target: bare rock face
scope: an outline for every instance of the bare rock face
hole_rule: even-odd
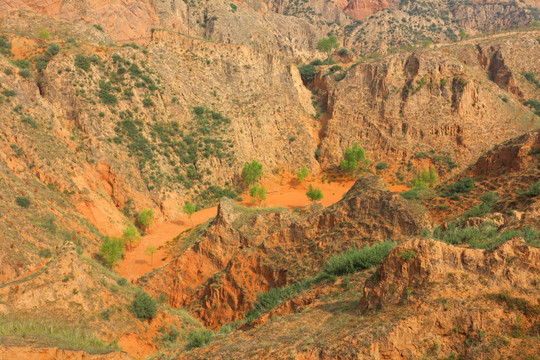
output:
[[[386,0],[350,0],[348,1],[335,2],[342,8],[342,10],[356,20],[364,19],[368,17],[375,12],[390,6]]]
[[[540,151],[540,132],[537,131],[528,133],[499,145],[478,159],[471,169],[470,174],[474,176],[482,176],[497,177],[505,174],[518,173],[530,168],[535,164],[535,157],[530,155]]]
[[[359,308],[363,310],[392,306],[404,301],[414,290],[431,282],[445,281],[450,273],[457,278],[467,276],[464,274],[485,277],[484,289],[477,288],[468,290],[472,292],[495,293],[507,291],[522,292],[530,286],[530,278],[540,270],[540,250],[525,243],[523,239],[516,238],[507,242],[495,250],[479,250],[456,247],[442,242],[425,239],[415,239],[406,242],[394,249],[378,270],[378,278],[367,282]]]
[[[139,282],[150,292],[155,294],[166,293],[174,307],[188,307],[209,326],[217,327],[226,322],[241,319],[251,308],[258,293],[294,282],[315,274],[333,254],[340,253],[353,247],[419,233],[424,227],[429,226],[429,220],[422,210],[398,194],[387,191],[384,181],[376,176],[369,175],[359,179],[343,199],[331,207],[320,209],[316,206],[301,218],[287,210],[267,213],[263,210],[255,210],[250,216],[250,210],[237,207],[230,200],[224,199],[220,204],[217,216],[208,229],[203,232],[195,244],[180,255],[171,263],[142,278]]]
[[[516,82],[516,74],[520,66],[515,55],[506,56],[515,45],[505,42],[501,49],[490,57],[486,57],[484,47],[462,47],[455,56],[449,51],[435,53],[431,51],[414,52],[405,56],[399,55],[389,57],[384,61],[359,64],[347,72],[344,79],[338,82],[328,77],[315,79],[312,86],[326,96],[321,96],[322,102],[327,98],[326,104],[327,113],[321,128],[320,161],[323,168],[339,165],[345,147],[351,146],[356,142],[366,150],[371,161],[385,161],[389,159],[401,163],[396,170],[404,174],[412,168],[404,166],[420,153],[432,153],[453,160],[457,165],[455,171],[464,167],[494,145],[519,135],[532,125],[534,129],[539,126],[535,116],[526,109],[522,109],[518,99],[509,100],[517,107],[512,109],[496,95],[498,85],[520,97],[522,93]],[[485,68],[492,69],[494,83],[485,77]],[[437,164],[439,174],[447,174],[451,169]],[[540,51],[540,46],[531,42],[531,46]],[[524,122],[515,122],[516,117],[522,118]],[[530,44],[525,36],[521,41]],[[485,60],[493,57],[500,60]]]

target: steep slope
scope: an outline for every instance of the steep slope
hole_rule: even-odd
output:
[[[537,129],[540,124],[538,116],[520,102],[538,96],[538,90],[533,89],[521,74],[525,72],[538,72],[538,64],[534,61],[519,61],[527,56],[526,51],[540,52],[540,43],[536,42],[535,34],[512,37],[512,41],[506,40],[485,41],[476,45],[452,46],[434,50],[425,50],[389,56],[382,60],[361,63],[336,75],[328,74],[323,68],[311,86],[315,89],[326,106],[322,130],[319,159],[323,168],[338,165],[342,158],[344,149],[356,142],[365,147],[372,161],[382,161],[395,164],[392,169],[397,179],[405,174],[418,171],[417,166],[426,166],[417,162],[421,154],[428,154],[441,176],[463,169],[482,153],[496,144],[516,136],[528,130]]]

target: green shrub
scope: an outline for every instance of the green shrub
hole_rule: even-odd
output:
[[[148,319],[152,319],[156,316],[157,310],[157,302],[149,295],[145,291],[140,290],[137,294],[131,305],[130,309],[134,316],[141,320]]]
[[[233,12],[236,12],[237,10],[237,5],[233,3],[230,3],[230,6]]]
[[[298,67],[302,80],[307,82],[308,81],[312,81],[317,73],[319,72],[314,65],[302,65]]]
[[[119,278],[118,277],[117,284],[121,286],[125,286],[128,282],[126,278]]]
[[[213,336],[214,335],[212,331],[208,329],[199,329],[197,330],[192,330],[188,335],[188,347],[191,348],[197,348],[203,346],[207,344],[212,340]]]
[[[521,237],[530,245],[540,247],[540,230],[530,227],[525,227],[521,230],[517,229],[509,229],[499,232],[497,227],[493,223],[485,222],[479,226],[473,227],[462,227],[456,223],[449,223],[447,230],[443,231],[440,227],[436,227],[431,234],[427,235],[451,244],[468,244],[472,248],[495,248],[499,246],[514,237]]]
[[[320,59],[317,58],[313,60],[308,64],[314,66],[318,66],[323,65],[323,61]]]
[[[52,37],[50,33],[47,29],[43,28],[39,30],[39,38],[41,39],[50,40]]]
[[[60,46],[54,43],[51,43],[46,53],[51,56],[53,56],[57,55],[60,51]]]
[[[23,78],[27,79],[32,77],[32,72],[28,69],[22,69],[20,70],[19,71],[19,76],[21,76]]]
[[[29,197],[25,196],[18,196],[16,199],[16,204],[24,208],[29,208],[31,201]]]
[[[306,193],[306,194],[311,201],[316,201],[320,200],[325,196],[320,188],[315,188],[310,184],[307,192]]]
[[[104,31],[102,27],[100,26],[101,25],[96,24],[92,25],[93,27],[102,32]]]
[[[301,183],[308,177],[310,173],[308,168],[305,166],[303,166],[299,172],[298,170],[297,176],[297,180]]]
[[[456,194],[467,193],[471,191],[474,187],[474,181],[471,177],[467,177],[459,180],[454,183],[450,184],[443,192],[443,196],[448,197],[452,196]]]
[[[153,222],[155,218],[155,214],[153,210],[151,209],[144,209],[139,215],[137,219],[138,224],[144,228],[146,228],[150,226]]]
[[[259,205],[261,202],[266,200],[266,188],[261,184],[254,184],[249,190],[249,194],[252,198],[252,202],[257,202]]]
[[[8,97],[12,97],[16,95],[16,94],[15,90],[5,89],[3,91],[4,96]]]
[[[370,247],[366,246],[361,249],[352,249],[342,254],[332,257],[322,271],[332,275],[339,276],[348,274],[380,265],[385,258],[397,243],[390,241],[375,244]]]
[[[0,54],[2,54],[6,56],[10,56],[11,54],[11,44],[6,36],[2,35],[1,37],[0,35]]]
[[[377,170],[382,170],[387,168],[388,166],[389,165],[385,162],[381,162],[377,164],[376,167]]]

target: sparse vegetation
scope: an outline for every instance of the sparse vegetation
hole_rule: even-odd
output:
[[[19,196],[17,197],[16,198],[16,202],[18,206],[25,208],[29,208],[31,201],[29,197],[25,196]]]
[[[196,210],[196,206],[192,203],[191,202],[187,202],[183,207],[183,211],[188,217],[193,225],[192,219],[192,215],[194,214]]]

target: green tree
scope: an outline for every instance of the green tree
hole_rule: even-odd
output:
[[[153,256],[156,252],[157,250],[155,246],[151,245],[145,249],[145,254],[151,257],[151,265],[153,265]]]
[[[359,143],[354,143],[353,148],[346,148],[343,160],[341,164],[341,169],[344,171],[351,171],[355,176],[357,171],[361,166],[364,167],[370,164],[366,158],[366,154],[364,149],[357,144]]]
[[[132,249],[135,244],[139,241],[141,237],[136,227],[132,224],[131,224],[127,226],[122,235],[122,239],[127,243],[129,244],[130,249]]]
[[[321,189],[313,187],[314,186],[310,184],[307,192],[306,193],[306,194],[311,201],[316,201],[321,200],[324,196],[324,195]]]
[[[258,181],[262,177],[263,173],[263,165],[259,162],[256,160],[254,160],[249,163],[246,163],[242,171],[242,175],[247,186],[250,186]]]
[[[102,258],[106,266],[110,268],[114,267],[121,260],[123,256],[125,245],[124,241],[116,237],[112,237],[106,236],[103,241],[100,247],[99,252],[100,257]]]
[[[413,179],[412,185],[415,187],[432,187],[437,183],[438,179],[438,177],[436,171],[434,167],[430,167],[428,171],[428,169],[423,169],[421,172],[417,173]]]
[[[333,51],[339,47],[339,43],[336,36],[333,35],[326,38],[320,39],[318,42],[317,46],[317,50],[318,50],[327,54],[327,58],[329,58]]]
[[[250,187],[249,193],[252,198],[252,202],[256,202],[260,205],[261,202],[266,200],[266,189],[263,185],[259,184],[255,184],[251,189]]]
[[[193,226],[192,216],[195,212],[196,210],[196,206],[192,203],[187,201],[183,208],[183,212],[187,215],[191,222],[192,226]]]
[[[297,175],[297,179],[300,183],[304,182],[304,180],[308,177],[310,173],[308,168],[305,166],[303,166],[300,171],[298,171]]]
[[[313,80],[315,76],[319,71],[314,65],[310,64],[309,65],[305,64],[298,67],[298,69],[303,80],[304,81],[309,81]]]
[[[143,228],[145,229],[149,227],[153,222],[155,218],[155,214],[153,210],[154,209],[144,209],[139,215],[137,219],[137,223]]]

